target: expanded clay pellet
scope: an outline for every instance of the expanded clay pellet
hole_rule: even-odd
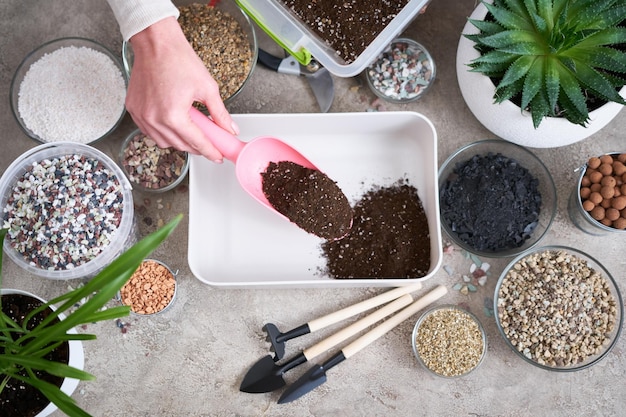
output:
[[[168,306],[174,297],[176,283],[174,275],[167,267],[157,261],[145,260],[139,267],[120,291],[120,295],[122,303],[130,307],[133,312],[139,314],[153,314],[162,310]]]
[[[68,141],[82,143],[88,143],[100,138],[113,128],[123,113],[126,90],[125,82],[121,71],[107,55],[91,48],[70,46],[60,48],[43,56],[31,65],[19,87],[18,111],[26,127],[46,142]]]

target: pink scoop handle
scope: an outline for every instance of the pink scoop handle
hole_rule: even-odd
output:
[[[246,143],[240,140],[235,136],[221,128],[205,115],[195,108],[190,108],[190,115],[192,120],[204,133],[210,140],[211,142],[224,157],[234,163],[236,162],[239,155],[244,148]]]

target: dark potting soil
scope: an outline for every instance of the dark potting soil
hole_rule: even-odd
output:
[[[310,169],[289,161],[281,161],[277,163],[271,162],[262,174],[262,186],[264,194],[270,203],[275,209],[304,230],[325,239],[336,239],[345,235],[350,228],[353,216],[353,211],[347,198],[335,182],[319,170]]]
[[[0,394],[0,417],[27,417],[34,416],[44,409],[50,402],[41,392],[31,386],[11,378]],[[34,309],[43,305],[41,301],[29,296],[20,294],[6,294],[2,296],[2,311],[22,326],[26,315]],[[43,357],[52,361],[68,364],[69,359],[69,345],[64,343]],[[38,378],[60,387],[64,379],[41,371],[33,370]],[[30,319],[27,328],[31,329],[51,313],[51,309],[47,309]]]
[[[538,223],[542,200],[538,180],[514,159],[498,154],[490,153],[486,155],[476,155],[470,159],[455,166],[453,172],[440,189],[440,207],[442,219],[461,240],[476,250],[488,252],[493,252],[520,247],[530,238]]]
[[[354,0],[339,1],[335,0],[280,0],[284,5],[294,12],[297,17],[326,43],[348,64],[355,60],[383,30],[402,9],[408,4],[409,0],[372,0],[368,1]]]
[[[425,276],[430,268],[430,239],[428,221],[416,188],[403,179],[388,187],[376,187],[366,193],[355,205],[353,225],[348,235],[340,240],[323,242],[322,246],[323,256],[327,259],[325,274],[338,279],[363,278],[417,278]]]

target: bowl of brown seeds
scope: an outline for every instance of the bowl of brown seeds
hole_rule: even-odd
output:
[[[412,339],[413,350],[419,363],[432,374],[442,377],[451,378],[463,376],[471,372],[481,364],[487,352],[487,339],[485,331],[477,317],[468,311],[456,305],[441,305],[428,310],[419,318],[413,330]]]
[[[537,248],[518,256],[505,268],[496,285],[494,300],[494,308],[497,327],[509,347],[525,361],[542,369],[554,371],[576,371],[592,366],[607,356],[619,338],[623,320],[623,301],[617,285],[611,274],[596,260],[578,249],[561,246],[547,246]]]
[[[248,17],[237,5],[234,0],[221,0],[204,3],[189,1],[174,1],[180,12],[178,21],[187,39],[203,62],[212,76],[218,84],[221,97],[225,103],[230,102],[242,90],[249,79],[256,64],[258,52],[257,39],[253,24]],[[125,70],[129,79],[131,74],[134,60],[134,56],[131,44],[125,41],[122,46],[122,56]],[[204,110],[203,105],[198,106]]]

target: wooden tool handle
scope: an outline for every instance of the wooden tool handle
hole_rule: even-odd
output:
[[[303,353],[309,362],[320,354],[325,352],[340,343],[357,334],[362,330],[403,308],[408,305],[413,301],[413,297],[408,293],[394,301],[379,309],[375,312],[361,319],[329,337],[309,348],[304,350]]]
[[[310,331],[310,333],[328,326],[339,322],[343,320],[396,299],[404,295],[420,289],[423,285],[419,282],[407,286],[399,287],[358,303],[322,317],[313,320],[307,323]]]
[[[357,339],[342,349],[342,351],[346,359],[350,357],[373,342],[422,309],[443,296],[448,292],[445,286],[438,286],[427,294],[416,301],[372,330]]]

